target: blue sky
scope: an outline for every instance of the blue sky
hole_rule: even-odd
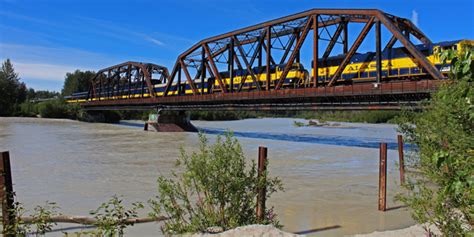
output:
[[[426,0],[375,0],[367,1],[345,0],[265,0],[261,1],[241,0],[162,0],[115,1],[63,0],[0,0],[0,60],[11,59],[24,82],[30,87],[37,89],[61,90],[65,73],[76,69],[87,70],[96,70],[128,60],[157,63],[172,68],[178,55],[200,40],[212,36],[280,17],[314,8],[377,8],[389,13],[413,20],[433,42],[466,38],[474,40],[474,0],[452,0],[448,1]]]

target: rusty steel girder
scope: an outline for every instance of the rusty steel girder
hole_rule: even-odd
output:
[[[410,39],[410,34],[425,44],[431,44],[430,40],[410,20],[391,15],[377,9],[315,9],[269,21],[202,40],[178,56],[177,60],[166,83],[164,96],[168,96],[172,83],[185,81],[181,78],[184,71],[185,80],[190,84],[194,96],[199,94],[194,83],[199,78],[202,84],[204,79],[209,76],[214,77],[217,82],[220,93],[227,93],[240,92],[247,77],[256,84],[255,89],[259,91],[281,89],[284,80],[293,63],[300,61],[300,56],[303,44],[311,32],[313,36],[311,46],[313,54],[312,66],[317,73],[319,56],[318,47],[322,39],[329,42],[322,57],[323,61],[329,57],[335,44],[343,44],[344,59],[327,86],[334,86],[350,60],[375,24],[377,32],[376,37],[377,45],[376,49],[377,59],[380,59],[381,52],[380,41],[380,27],[385,27],[391,35],[390,39],[385,48],[391,48],[398,41],[404,46],[414,62],[434,79],[443,79],[443,75],[427,60]],[[348,24],[366,24],[351,45],[348,39],[349,31]],[[270,81],[270,69],[277,61],[282,65],[283,73],[275,84]],[[236,68],[244,72],[243,79],[240,83],[238,89],[234,90],[233,72]],[[265,82],[260,82],[252,68],[258,68],[259,72],[268,74]],[[310,83],[311,87],[318,87],[317,74]],[[222,79],[220,73],[229,72],[229,82]],[[381,62],[377,60],[377,73],[381,74]],[[281,58],[277,58],[277,51],[281,51]],[[342,43],[338,41],[342,34]],[[378,81],[383,75],[377,75]],[[337,28],[331,31],[330,26]],[[324,39],[324,35],[328,35],[328,39]]]
[[[148,94],[152,97],[155,97],[155,93],[148,93],[153,90],[153,85],[159,83],[166,83],[169,77],[169,73],[166,67],[150,63],[130,62],[127,62],[99,70],[91,81],[88,94],[88,99],[95,99],[99,100],[104,99],[125,99],[137,96],[144,97],[144,94]]]

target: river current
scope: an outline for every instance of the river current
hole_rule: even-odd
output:
[[[296,119],[266,118],[216,122],[193,121],[194,125],[207,134],[212,142],[218,134],[231,130],[240,142],[248,159],[257,159],[258,146],[268,146],[269,169],[270,175],[281,177],[286,191],[273,195],[266,206],[273,206],[285,231],[316,236],[339,236],[401,228],[414,224],[406,208],[398,208],[401,204],[394,201],[394,195],[399,192],[397,164],[396,125],[340,123],[341,127],[297,127],[292,123]],[[10,150],[14,187],[18,200],[29,209],[42,204],[47,200],[57,202],[63,214],[74,215],[86,215],[114,195],[121,195],[128,204],[135,201],[146,201],[156,195],[156,180],[159,175],[169,175],[182,146],[189,153],[197,148],[199,136],[195,133],[166,133],[144,132],[142,121],[125,121],[120,124],[85,123],[76,121],[28,118],[0,118],[0,151]],[[382,212],[377,211],[379,142],[388,142],[388,207],[394,210]],[[129,236],[155,236],[160,233],[159,224],[138,224],[126,230]],[[50,236],[61,236],[63,231],[81,231],[70,225],[58,225]]]

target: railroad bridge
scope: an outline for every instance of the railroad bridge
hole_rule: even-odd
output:
[[[136,110],[157,108],[163,110],[269,110],[362,109],[399,109],[403,105],[416,105],[417,101],[427,98],[439,85],[444,77],[439,68],[429,61],[424,46],[433,44],[428,37],[409,20],[374,9],[313,9],[205,39],[194,45],[179,56],[170,72],[166,67],[150,63],[128,62],[100,70],[92,80],[85,100],[78,101],[86,110]],[[394,46],[398,41],[408,61],[416,66],[409,68],[392,68],[382,63],[390,64]],[[360,55],[365,55],[358,72],[350,74],[348,69]],[[371,46],[374,52],[367,54],[358,53],[362,44]],[[295,65],[301,72],[304,66],[305,73],[295,75]],[[408,74],[401,74],[401,70],[408,70]],[[422,42],[418,46],[414,42]]]

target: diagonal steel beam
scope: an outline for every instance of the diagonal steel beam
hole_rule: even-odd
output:
[[[385,52],[385,50],[393,48],[393,47],[397,41],[397,38],[394,36],[392,36],[384,48],[383,52],[384,50]]]
[[[336,30],[331,38],[325,51],[322,57],[322,61],[326,61],[334,47],[337,41],[344,29],[344,24],[343,22],[339,24]]]
[[[214,73],[214,75],[219,84],[220,88],[221,88],[222,92],[227,93],[227,89],[226,86],[222,80],[217,67],[215,64],[215,63],[209,48],[207,44],[203,44],[202,46],[204,49],[207,55],[208,60]]]
[[[382,12],[378,12],[377,17],[392,34],[396,37],[415,59],[415,63],[419,64],[422,68],[426,70],[434,79],[441,79],[445,78],[436,67],[433,66],[426,58],[416,47],[410,40],[406,38],[397,26],[393,24],[391,20]]]
[[[410,21],[408,19],[398,18],[399,22],[403,22],[401,23],[405,26],[403,27],[406,31],[407,30],[412,34],[424,44],[432,44],[431,40],[414,24]]]
[[[245,56],[245,53],[237,37],[233,36],[233,38],[237,47],[239,51],[242,56],[242,59],[246,67],[247,72],[249,73],[253,81],[256,85],[257,89],[260,91],[261,89],[260,84],[255,75],[250,64]],[[255,51],[257,51],[256,49]]]
[[[306,38],[311,27],[312,20],[311,16],[307,18],[307,22],[302,33],[300,38],[297,42],[293,51],[280,77],[280,78],[275,87],[275,90],[279,90],[282,85],[297,55]]]
[[[182,70],[180,68],[181,63],[181,59],[178,59],[178,63],[175,64],[171,73],[168,79],[167,84],[164,91],[163,96],[167,96],[170,88],[172,84],[174,78],[178,70]]]
[[[341,63],[338,67],[332,78],[328,84],[328,86],[332,86],[341,75],[346,66],[349,64],[350,60],[357,50],[366,36],[369,32],[373,25],[375,20],[375,17],[371,17],[364,27],[361,31],[359,35],[356,39],[349,51]]]
[[[183,60],[181,59],[180,58],[181,67],[183,70],[185,74],[187,81],[191,88],[194,96],[198,94],[198,92],[195,86],[194,82],[191,77],[189,71],[188,71],[186,66]],[[180,86],[182,85],[178,85],[176,86]]]
[[[297,34],[299,34],[298,30],[297,32],[296,30],[294,34],[293,33],[288,43],[287,48],[284,53],[280,61],[280,64],[283,64],[285,62],[286,58],[288,55],[290,51],[293,46],[294,43],[297,38]]]
[[[259,38],[259,40],[256,49],[254,51],[249,64],[251,66],[253,65],[255,60],[258,57],[260,61],[262,58],[263,57],[261,48],[262,48],[264,43],[265,37],[267,31],[263,31]],[[238,91],[242,91],[241,90],[247,78],[248,74],[247,72],[241,77],[245,79],[241,80],[241,83],[239,87]],[[245,58],[245,54],[241,56]],[[259,49],[261,50],[256,50]]]

